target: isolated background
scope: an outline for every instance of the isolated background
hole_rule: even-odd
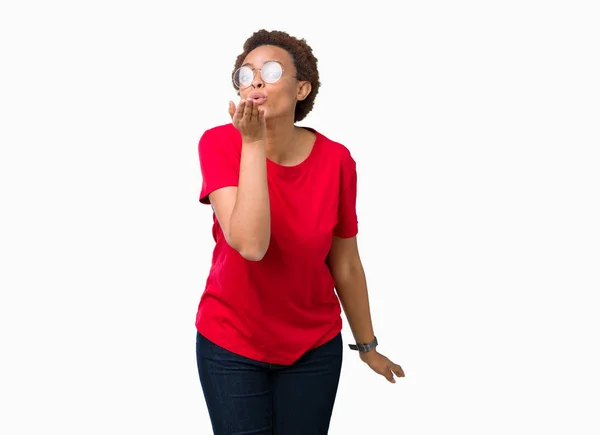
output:
[[[599,125],[600,109],[599,16],[591,1],[439,1],[358,3],[335,1],[273,2],[121,1],[5,1],[0,8],[0,234],[1,434],[192,434],[211,433],[195,363],[195,313],[209,268],[212,249],[210,208],[197,203],[201,181],[196,142],[205,129],[229,122],[226,105],[237,96],[230,84],[230,72],[246,38],[260,28],[284,30],[309,42],[318,58],[322,84],[314,110],[302,123],[349,147],[359,167],[359,245],[368,280],[375,329],[382,352],[403,367],[407,375],[394,386],[372,372],[348,349],[330,433],[433,434],[599,434],[598,305],[593,298],[600,289]],[[344,340],[353,341],[344,317]]]

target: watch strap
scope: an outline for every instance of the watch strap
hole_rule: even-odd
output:
[[[378,342],[376,336],[373,341],[369,343],[365,344],[358,343],[356,344],[349,344],[350,349],[355,350],[357,350],[361,352],[367,352],[371,350],[375,349],[378,344]]]

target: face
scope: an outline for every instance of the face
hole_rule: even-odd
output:
[[[296,103],[306,98],[310,92],[310,82],[296,80],[296,69],[291,55],[285,50],[279,47],[270,45],[265,45],[256,48],[248,54],[242,63],[254,70],[254,77],[250,85],[239,89],[240,97],[244,99],[253,99],[265,112],[265,118],[289,117],[293,119]],[[269,61],[276,61],[282,66],[283,73],[280,79],[274,83],[268,83],[264,81],[259,70]]]

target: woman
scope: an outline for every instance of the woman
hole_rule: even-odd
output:
[[[369,367],[392,383],[404,374],[402,368],[375,350],[377,344],[371,321],[365,277],[357,248],[356,185],[356,165],[347,148],[310,128],[296,126],[311,110],[320,85],[316,59],[304,39],[299,40],[284,32],[260,30],[247,40],[235,63],[233,80],[241,99],[238,105],[228,103],[232,123],[206,130],[199,141],[199,156],[203,180],[199,202],[212,205],[214,249],[211,269],[199,304],[196,321],[198,370],[214,433],[218,435],[244,433],[286,435],[310,435],[327,434],[338,385],[342,361],[341,303],[357,344],[350,346]]]

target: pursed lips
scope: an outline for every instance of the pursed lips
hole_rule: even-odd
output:
[[[266,95],[258,92],[252,92],[248,97],[248,99],[253,101],[255,104],[260,105],[264,103],[267,99]]]

